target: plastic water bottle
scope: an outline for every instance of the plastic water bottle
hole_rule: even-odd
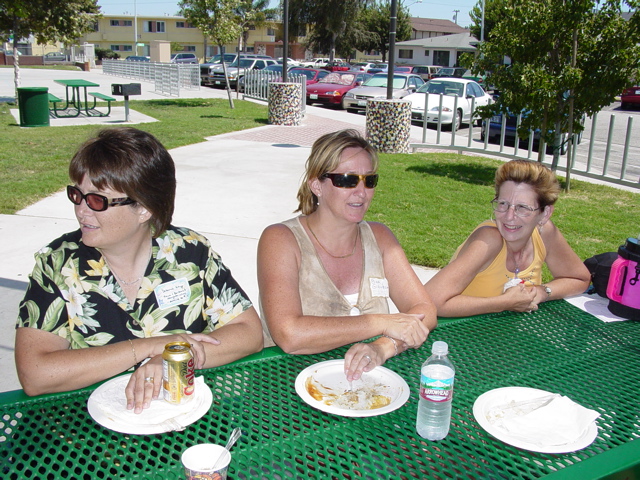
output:
[[[448,346],[446,342],[437,341],[432,344],[432,354],[424,363],[421,368],[420,390],[416,426],[418,434],[425,439],[435,441],[444,439],[448,434],[450,426],[455,370],[454,366],[448,357]]]

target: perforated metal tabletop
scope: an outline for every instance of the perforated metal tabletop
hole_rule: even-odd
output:
[[[385,415],[366,418],[347,418],[324,413],[307,405],[296,394],[293,381],[301,370],[319,361],[343,357],[346,347],[318,355],[292,356],[273,348],[233,364],[201,372],[214,393],[212,409],[201,419],[182,431],[148,436],[125,435],[108,430],[95,423],[87,412],[86,402],[93,389],[29,398],[19,391],[0,394],[0,477],[4,479],[121,479],[182,479],[180,455],[187,447],[200,442],[224,443],[233,428],[240,425],[244,434],[233,449],[229,479],[453,479],[472,479],[601,478],[613,469],[632,468],[640,461],[640,407],[640,322],[604,323],[561,300],[542,304],[540,310],[531,314],[504,313],[460,319],[443,320],[421,349],[407,351],[384,365],[402,376],[411,388],[410,400],[401,408]],[[588,447],[575,453],[554,455],[529,452],[505,444],[485,432],[474,419],[471,408],[479,394],[503,386],[527,386],[564,394],[586,407],[600,411],[598,438]],[[415,429],[419,370],[434,340],[446,340],[457,369],[451,431],[445,441],[428,442],[417,435]]]

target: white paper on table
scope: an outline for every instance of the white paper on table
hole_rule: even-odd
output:
[[[589,313],[604,322],[610,322],[625,321],[626,319],[615,315],[608,310],[609,299],[596,294],[581,294],[581,295],[565,298],[566,301],[586,312]]]
[[[587,428],[601,415],[596,411],[588,409],[574,402],[566,396],[554,398],[549,404],[524,415],[503,419],[502,426],[513,438],[518,438],[527,442],[539,445],[562,445],[574,442],[583,435]]]

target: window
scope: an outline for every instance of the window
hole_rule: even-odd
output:
[[[128,52],[133,51],[133,49],[132,45],[111,45],[110,48],[113,51],[119,52],[118,51],[124,52]]]
[[[165,22],[163,21],[145,21],[144,23],[143,21],[143,26],[144,32],[153,33],[164,33],[165,31]]]
[[[426,57],[430,56],[430,50],[425,50],[424,52],[424,56]]]
[[[186,45],[188,46],[184,46],[184,51],[189,52],[195,52],[196,50],[196,46],[194,45]]]
[[[271,36],[275,36],[275,29],[271,28],[268,28],[267,31],[267,35]]]
[[[131,20],[110,20],[110,26],[116,26],[114,27],[123,26],[129,26],[129,27],[133,25]]]
[[[402,59],[413,59],[413,50],[407,49],[399,49],[399,58]]]
[[[99,31],[99,22],[95,21],[97,22],[93,22],[92,27],[91,25],[92,31],[97,32]]]
[[[176,28],[195,28],[191,23],[182,21],[176,21]]]
[[[438,65],[448,66],[450,63],[450,52],[448,51],[434,51],[433,54],[433,64]]]
[[[253,31],[257,30],[256,29],[255,25],[249,25],[248,30]]]

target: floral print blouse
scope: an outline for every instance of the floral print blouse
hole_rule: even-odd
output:
[[[36,262],[25,297],[20,305],[17,327],[32,327],[51,332],[68,340],[73,349],[104,345],[130,339],[182,333],[208,333],[222,326],[252,306],[251,302],[225,266],[206,238],[191,230],[172,226],[153,242],[152,254],[134,305],[130,304],[99,250],[82,244],[80,230],[65,234],[35,254]]]

